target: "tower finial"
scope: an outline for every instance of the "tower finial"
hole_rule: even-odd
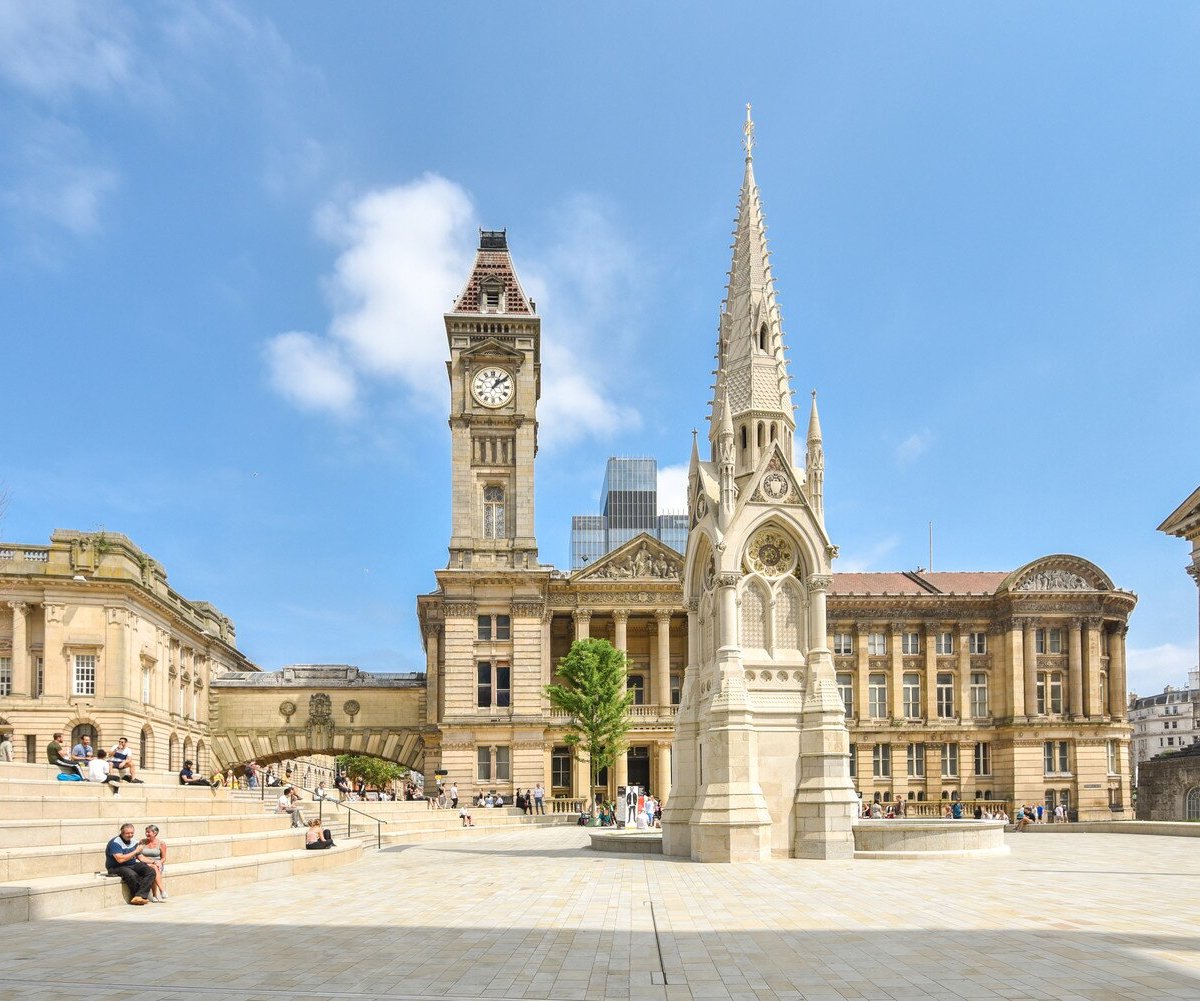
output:
[[[751,103],[746,103],[746,121],[743,128],[744,136],[743,143],[746,154],[747,161],[752,160],[752,151],[756,144],[754,133],[755,129],[751,114]]]

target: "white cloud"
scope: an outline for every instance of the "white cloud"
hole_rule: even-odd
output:
[[[862,550],[841,555],[835,562],[834,567],[835,572],[862,572],[895,569],[890,567],[881,567],[881,561],[898,547],[900,540],[897,536],[890,536],[873,544]]]
[[[658,471],[658,514],[687,512],[687,488],[689,468],[687,464],[672,466],[659,466]]]
[[[927,451],[932,442],[932,436],[928,429],[908,435],[896,448],[894,454],[895,461],[902,466],[910,464]]]
[[[1129,690],[1143,696],[1159,692],[1168,684],[1182,687],[1188,683],[1188,673],[1196,668],[1196,649],[1182,647],[1169,642],[1155,647],[1137,648],[1130,647],[1127,651],[1128,681]]]
[[[336,401],[357,396],[364,383],[374,381],[404,386],[411,400],[437,412],[446,404],[445,363],[447,352],[442,319],[466,281],[473,259],[478,217],[469,194],[459,185],[441,176],[429,174],[409,183],[367,193],[347,203],[326,205],[317,214],[318,232],[340,250],[332,271],[323,284],[333,312],[327,335],[297,344],[288,333],[269,342],[270,381],[285,397],[304,407],[346,412]],[[582,225],[595,239],[553,242],[545,258],[517,259],[517,270],[538,307],[547,331],[542,350],[544,395],[539,407],[542,446],[554,447],[589,436],[605,438],[641,422],[637,410],[616,400],[604,381],[616,366],[591,363],[593,358],[612,346],[600,336],[613,301],[629,278],[623,245],[592,202],[578,201],[569,205],[558,225],[570,233]],[[325,380],[299,378],[292,370],[308,371],[321,350],[343,363],[332,400]]]
[[[128,14],[117,5],[92,3],[87,0],[43,0],[36,3],[12,3],[0,5],[0,77],[16,88],[42,100],[63,101],[77,91],[108,93],[129,84],[135,59]]]
[[[271,385],[283,396],[302,408],[345,416],[351,413],[356,400],[356,387],[353,373],[341,357],[336,346],[304,332],[288,332],[272,338],[265,347]]]

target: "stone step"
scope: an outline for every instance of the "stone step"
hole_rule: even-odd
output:
[[[99,817],[33,820],[0,820],[0,850],[36,846],[78,845],[102,848],[118,832],[120,823],[131,822],[137,831],[142,831],[147,823],[154,823],[164,832],[171,831],[175,837],[187,837],[266,832],[290,828],[290,818],[279,815],[257,814],[217,814],[205,816],[147,813],[132,807],[117,820]]]
[[[404,823],[391,824],[383,828],[382,841],[387,844],[435,840],[451,837],[473,836],[527,827],[571,826],[577,821],[567,816],[481,816],[473,814],[474,827],[463,827],[461,821],[457,816],[420,821],[416,820]]]
[[[228,814],[259,815],[265,811],[250,804],[236,803],[206,789],[187,790],[185,796],[163,795],[152,787],[123,784],[120,795],[115,797],[108,788],[92,787],[90,796],[60,796],[56,794],[0,795],[0,816],[14,820],[43,820],[85,818],[120,818],[132,813],[141,814],[207,816],[217,812]]]
[[[328,850],[310,851],[303,848],[189,862],[169,863],[167,885],[171,898],[209,890],[226,890],[263,880],[324,871],[358,861],[362,856],[362,844],[356,841],[345,841]],[[90,912],[127,903],[128,891],[120,879],[90,872],[37,878],[0,885],[0,925],[81,912]],[[149,904],[149,908],[170,907],[170,900],[164,904]]]
[[[304,847],[304,831],[289,827],[246,833],[209,833],[186,836],[175,825],[159,824],[161,836],[168,847],[168,875],[173,874],[176,864],[291,850]],[[104,849],[113,832],[108,837],[93,843],[0,848],[0,886],[11,882],[22,883],[30,879],[102,872],[104,868]],[[144,829],[143,825],[136,831],[139,838]]]

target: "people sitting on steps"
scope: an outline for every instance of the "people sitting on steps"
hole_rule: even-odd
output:
[[[167,855],[167,845],[159,836],[159,828],[152,824],[145,827],[145,836],[140,843],[143,849],[140,858],[155,871],[156,878],[150,895],[147,899],[151,902],[164,902],[168,895],[164,885],[163,876]]]
[[[278,813],[291,815],[291,827],[305,827],[306,821],[299,804],[300,796],[294,786],[286,785],[283,790],[277,802]]]
[[[119,876],[129,888],[132,894],[129,904],[134,905],[146,905],[157,877],[155,869],[141,859],[145,846],[134,838],[134,824],[126,823],[121,826],[119,834],[107,843],[105,855],[106,872],[111,876]]]
[[[195,775],[192,768],[194,761],[190,759],[184,760],[183,767],[179,773],[179,784],[186,786],[198,786],[211,787],[211,783],[208,779]]]
[[[334,847],[331,832],[327,829],[320,829],[320,819],[314,818],[308,822],[306,830],[306,841],[305,848],[309,850],[320,850]]]
[[[139,784],[143,781],[136,777],[137,773],[137,767],[131,756],[127,738],[121,737],[109,752],[110,770],[127,781]],[[121,776],[123,771],[128,774]]]
[[[104,748],[96,750],[96,756],[88,763],[88,781],[110,784],[114,795],[119,797],[121,779],[119,774],[112,772]]]
[[[69,775],[75,774],[81,780],[86,780],[84,769],[70,755],[66,753],[62,742],[65,735],[61,732],[55,732],[46,750],[48,763],[57,766],[61,773]]]

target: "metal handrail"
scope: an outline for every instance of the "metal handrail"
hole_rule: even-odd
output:
[[[323,798],[318,801],[318,820],[323,822],[323,805],[328,802],[334,802],[335,806],[347,809],[347,838],[351,837],[351,813],[358,814],[377,824],[377,848],[381,850],[382,846],[382,826],[388,822],[375,817],[351,806],[345,802],[335,802],[328,798]]]

